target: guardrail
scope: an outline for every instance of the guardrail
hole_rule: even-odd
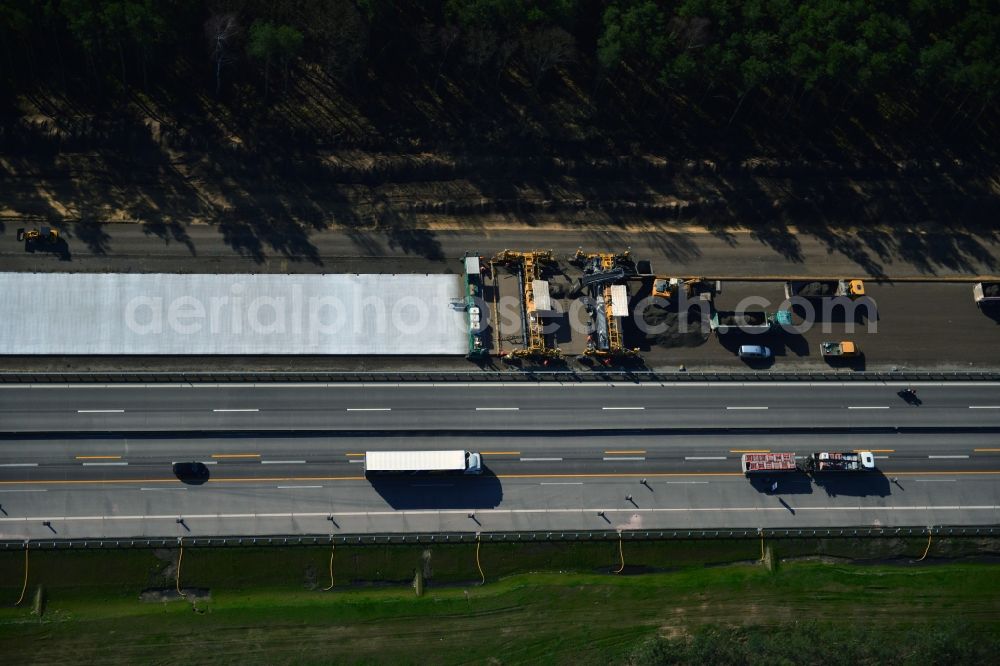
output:
[[[137,538],[123,539],[70,539],[0,540],[0,550],[47,549],[104,549],[176,547],[182,543],[186,547],[266,547],[340,545],[417,545],[486,542],[600,541],[621,539],[627,541],[662,540],[700,540],[750,538],[788,539],[793,538],[893,538],[927,536],[979,537],[1000,536],[1000,525],[981,526],[883,527],[806,528],[802,529],[784,528],[765,529],[753,528],[702,530],[642,530],[477,532],[407,534],[395,533],[343,535],[326,534],[298,535]]]
[[[415,382],[598,382],[760,382],[818,382],[822,381],[855,382],[988,381],[1000,381],[1000,372],[945,372],[923,371],[860,372],[704,372],[633,370],[608,370],[586,371],[560,370],[521,370],[517,371],[453,371],[339,372],[73,372],[0,372],[0,384],[61,383],[302,383]]]

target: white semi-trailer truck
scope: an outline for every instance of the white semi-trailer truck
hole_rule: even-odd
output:
[[[482,473],[481,453],[459,450],[448,450],[444,451],[369,451],[365,453],[365,475],[384,474],[454,473],[474,475]]]

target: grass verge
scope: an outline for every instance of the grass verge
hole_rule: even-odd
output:
[[[212,598],[195,602],[138,602],[141,589],[172,586],[177,554],[170,551],[32,552],[29,598],[38,584],[46,586],[46,611],[39,617],[28,604],[0,609],[0,646],[8,663],[85,662],[135,663],[149,661],[306,663],[331,661],[409,663],[454,663],[498,658],[503,663],[622,660],[653,636],[686,636],[706,625],[784,627],[799,621],[884,627],[889,640],[906,626],[950,620],[973,625],[986,637],[1000,637],[1000,568],[990,563],[952,563],[929,566],[865,565],[786,561],[774,572],[748,563],[706,567],[704,563],[757,559],[760,543],[749,541],[625,543],[626,562],[651,573],[630,576],[605,573],[617,565],[617,544],[485,544],[480,555],[489,583],[479,587],[471,546],[338,548],[334,577],[343,576],[331,592],[322,592],[329,550],[308,548],[259,550],[185,549],[181,585],[210,588]],[[21,590],[23,553],[1,553],[2,595],[10,605]],[[851,542],[777,541],[778,555],[807,555]],[[919,557],[923,543],[885,543],[878,549],[868,543],[866,556],[881,557],[902,547],[909,557]],[[417,567],[430,573],[424,596],[417,598],[409,584]],[[982,552],[983,542],[939,543],[963,554]]]

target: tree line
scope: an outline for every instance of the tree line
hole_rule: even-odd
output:
[[[444,75],[457,75],[486,89],[507,73],[515,70],[530,87],[542,88],[555,69],[568,65],[591,73],[597,84],[618,81],[626,72],[661,91],[728,96],[734,117],[749,97],[761,93],[793,102],[817,93],[836,98],[918,91],[977,119],[994,105],[1000,84],[1000,15],[995,0],[543,0],[207,0],[5,0],[0,5],[3,81],[11,91],[43,86],[84,89],[110,95],[148,87],[181,63],[221,97],[234,80],[249,77],[265,96],[281,93],[303,62],[315,63],[327,74],[348,85],[415,67],[436,86]]]

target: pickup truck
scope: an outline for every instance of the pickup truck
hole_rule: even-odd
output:
[[[822,355],[831,359],[842,358],[853,358],[861,355],[861,350],[854,342],[848,341],[842,341],[840,342],[822,342],[820,346]]]

